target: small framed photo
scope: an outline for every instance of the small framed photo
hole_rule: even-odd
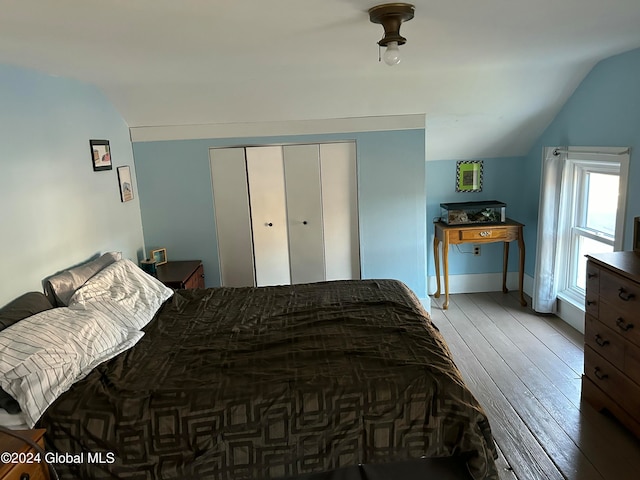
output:
[[[120,190],[121,202],[126,202],[131,200],[134,198],[132,182],[130,168],[129,166],[122,166],[117,168],[118,178]]]
[[[456,192],[478,192],[482,191],[483,161],[457,161],[456,184]]]
[[[90,146],[93,169],[95,171],[112,170],[112,165],[109,142],[108,140],[90,140]]]
[[[640,253],[640,217],[635,217],[634,220],[634,225],[633,246],[633,251],[639,253]]]
[[[155,261],[155,265],[158,266],[167,263],[167,255],[166,248],[159,248],[161,249],[156,249],[151,251],[150,254],[150,258]]]

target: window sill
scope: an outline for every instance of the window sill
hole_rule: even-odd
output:
[[[584,297],[575,294],[575,292],[569,292],[565,291],[558,295],[558,309],[556,315],[580,332],[584,334],[585,318]]]
[[[559,293],[558,296],[559,299],[572,305],[572,306],[581,310],[584,312],[585,310],[585,295],[576,292],[571,290],[566,290]]]

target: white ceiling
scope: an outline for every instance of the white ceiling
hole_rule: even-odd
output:
[[[381,1],[361,0],[0,0],[0,62],[18,65],[95,84],[109,97],[130,127],[305,120],[413,114],[426,114],[427,159],[456,159],[524,155],[591,68],[602,59],[640,46],[640,0],[414,0],[416,18],[402,25],[401,33],[409,40],[401,49],[402,63],[394,68],[378,62],[377,42],[383,35],[382,27],[369,22],[367,10]]]

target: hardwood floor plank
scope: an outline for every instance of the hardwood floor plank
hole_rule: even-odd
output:
[[[624,480],[640,478],[640,441],[608,416],[597,412],[589,405],[580,401],[580,377],[583,366],[583,335],[554,316],[543,316],[520,306],[517,296],[492,293],[451,295],[450,310],[441,310],[442,298],[432,302],[432,316],[436,325],[441,329],[468,384],[489,415],[496,440],[502,454],[499,461],[501,480],[551,478]]]
[[[578,410],[562,395],[557,396],[564,398],[567,409],[563,417],[568,417],[562,426],[554,416],[561,410],[554,404],[547,410],[537,397],[545,394],[544,389],[549,387],[549,382],[544,375],[511,341],[466,295],[457,295],[451,302],[446,315],[466,342],[474,349],[474,353],[503,393],[511,402],[513,407],[536,437],[539,443],[553,460],[564,476],[571,479],[590,480],[604,479],[577,446],[565,429],[575,427],[577,422]],[[523,375],[528,380],[526,385],[522,379]]]
[[[636,472],[640,471],[640,443],[625,430],[615,421],[608,417],[597,412],[589,405],[579,401],[577,405],[579,410],[576,424],[571,435],[574,441],[591,462],[606,479],[636,478]],[[492,316],[496,308],[506,308],[509,315],[521,324],[530,321],[535,312],[527,312],[518,305],[508,304],[499,302],[491,309],[491,299],[500,299],[500,294],[493,293],[488,295],[488,303],[481,300],[475,302],[487,315]],[[584,338],[579,332],[567,325],[559,328],[559,322],[564,323],[556,317],[537,316],[547,324],[548,329],[563,330],[567,336]],[[544,356],[544,351],[540,351],[538,356],[529,349],[528,358],[533,358],[540,368],[544,369],[544,362],[540,362],[540,356]],[[564,410],[560,410],[555,416],[563,423],[566,418]],[[537,398],[546,406],[550,401],[542,396]],[[483,296],[473,295],[474,300]],[[504,332],[510,329],[502,327]],[[607,442],[602,442],[602,438],[606,438]],[[555,386],[562,389],[556,382]],[[541,338],[548,338],[544,334]],[[557,403],[554,398],[551,402]],[[547,371],[547,376],[552,377]]]
[[[505,480],[515,478],[522,480],[534,480],[542,479],[559,480],[563,477],[524,423],[521,418],[479,361],[472,350],[442,311],[433,309],[432,319],[445,338],[468,385],[489,416],[496,442],[504,456],[505,464],[500,465],[500,478]]]

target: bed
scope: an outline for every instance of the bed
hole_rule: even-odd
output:
[[[287,479],[312,480],[378,478],[497,479],[496,450],[486,415],[465,385],[444,341],[410,288],[395,280],[338,281],[288,286],[249,288],[218,288],[170,291],[127,260],[118,260],[93,276],[71,296],[68,311],[105,317],[128,332],[129,347],[96,365],[84,366],[67,389],[48,405],[34,424],[45,429],[47,450],[74,455],[103,451],[106,462],[66,462],[56,466],[62,478],[189,479]]]

